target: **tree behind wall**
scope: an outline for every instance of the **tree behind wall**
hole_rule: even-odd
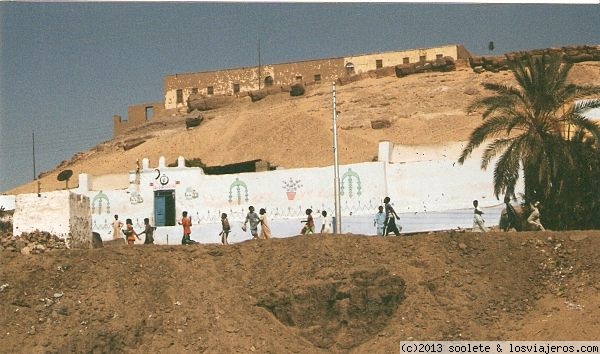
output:
[[[516,87],[493,83],[485,83],[484,87],[493,92],[492,96],[476,100],[468,110],[483,109],[483,123],[472,132],[468,143],[458,161],[462,164],[468,158],[473,150],[488,141],[481,163],[481,169],[486,169],[493,158],[499,157],[494,169],[494,190],[496,197],[505,194],[514,196],[521,169],[524,175],[525,199],[530,202],[541,201],[543,222],[550,228],[557,229],[594,227],[594,222],[586,221],[584,216],[578,218],[577,226],[565,221],[573,212],[596,204],[600,198],[598,192],[593,196],[592,185],[582,183],[593,178],[595,171],[580,164],[588,158],[597,157],[599,152],[597,143],[600,139],[600,127],[584,117],[583,113],[588,109],[600,107],[600,99],[589,100],[584,103],[572,104],[578,99],[600,94],[600,86],[578,86],[567,82],[568,74],[572,67],[571,63],[563,63],[561,55],[532,56],[524,53],[512,60],[508,60],[508,64],[518,85]],[[579,141],[575,141],[566,136],[566,126],[579,133]],[[574,192],[573,188],[582,188],[581,192]],[[592,199],[585,202],[584,195]]]

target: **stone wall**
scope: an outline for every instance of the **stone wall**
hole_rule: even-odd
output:
[[[202,95],[246,95],[249,92],[270,86],[288,86],[298,83],[309,85],[322,82],[329,83],[344,77],[373,71],[385,67],[391,67],[405,62],[414,63],[446,57],[455,59],[467,59],[470,55],[462,45],[448,45],[438,47],[355,55],[343,57],[302,61],[260,66],[260,76],[258,66],[214,71],[169,75],[164,78],[164,104],[166,109],[185,107],[190,96],[195,94]]]
[[[69,198],[69,220],[70,246],[73,248],[91,248],[92,226],[90,199],[84,195],[74,193],[70,193]]]
[[[200,95],[205,96],[221,95],[240,96],[245,95],[260,88],[288,86],[298,82],[305,84],[323,82],[331,82],[344,73],[342,58],[330,58],[332,59],[311,60],[296,62],[261,66],[259,79],[258,67],[249,67],[214,71],[171,75],[164,77],[164,94],[165,100],[164,104],[167,109],[185,107],[190,96]]]
[[[489,71],[496,72],[509,69],[507,64],[507,60],[512,60],[526,53],[536,56],[540,55],[563,54],[563,61],[573,63],[588,61],[600,61],[600,45],[592,46],[583,45],[581,46],[567,46],[559,48],[555,48],[537,49],[524,52],[511,52],[501,56],[473,56],[470,60],[470,66],[477,72]]]

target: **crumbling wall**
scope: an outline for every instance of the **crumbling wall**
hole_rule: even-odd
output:
[[[134,127],[141,125],[151,120],[155,117],[159,117],[165,111],[163,102],[154,102],[150,103],[144,103],[128,106],[128,111],[127,120],[123,120],[121,116],[117,115],[113,115],[113,137],[115,137]],[[146,117],[147,109],[152,109],[152,117]]]
[[[543,55],[562,54],[564,62],[576,63],[586,61],[600,61],[600,45],[592,46],[583,45],[581,46],[568,46],[557,48],[536,49],[523,52],[511,52],[501,56],[473,56],[470,60],[470,65],[473,70],[477,72],[489,71],[496,72],[509,69],[507,62],[508,60],[512,60],[526,53],[536,56]]]
[[[92,244],[92,221],[90,203],[89,197],[80,194],[70,193],[68,203],[69,201],[69,228],[71,241],[70,246],[73,248],[91,248]]]

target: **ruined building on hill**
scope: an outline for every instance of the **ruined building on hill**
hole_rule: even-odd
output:
[[[177,110],[186,111],[188,100],[192,95],[213,96],[243,96],[255,90],[287,86],[300,83],[306,86],[321,83],[330,83],[338,79],[386,67],[392,67],[399,64],[420,63],[448,57],[457,60],[461,59],[468,60],[470,56],[469,52],[461,45],[448,45],[438,47],[374,53],[332,58],[300,61],[294,62],[200,72],[175,74],[164,76],[163,101],[138,104],[128,107],[128,119],[124,120],[118,115],[113,116],[113,132],[116,136],[134,127],[145,123],[155,117],[161,116],[166,110]]]

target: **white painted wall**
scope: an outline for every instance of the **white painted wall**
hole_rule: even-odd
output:
[[[3,207],[5,211],[6,210],[14,210],[15,208],[15,202],[16,196],[14,195],[0,195],[0,207]]]
[[[19,235],[24,232],[28,233],[37,230],[46,231],[61,237],[66,238],[69,232],[69,222],[70,218],[69,207],[69,191],[61,190],[63,191],[57,191],[41,193],[40,197],[35,193],[17,195],[15,201],[15,211],[13,217],[13,235]]]
[[[250,238],[250,234],[242,232],[241,226],[250,205],[267,209],[274,237],[286,237],[299,234],[306,208],[312,208],[316,229],[320,230],[320,211],[325,210],[332,216],[334,208],[333,183],[333,167],[295,169],[213,176],[204,174],[201,168],[166,167],[162,158],[154,168],[145,158],[138,176],[134,170],[127,177],[130,186],[122,189],[124,178],[102,178],[102,185],[107,190],[93,190],[93,186],[100,186],[94,180],[94,176],[80,175],[80,187],[75,191],[89,198],[92,230],[98,232],[104,240],[111,240],[113,215],[118,214],[121,221],[131,217],[135,230],[142,231],[144,218],[148,217],[154,226],[154,191],[173,190],[175,194],[175,212],[178,219],[185,209],[193,219],[192,238],[206,243],[219,242],[220,214],[226,212],[233,229],[230,242],[239,242]],[[341,188],[342,233],[374,234],[373,217],[385,196],[390,196],[393,206],[400,215],[404,233],[472,227],[472,201],[477,198],[485,211],[488,225],[497,225],[502,203],[493,196],[492,179],[492,167],[487,171],[480,170],[480,160],[483,148],[476,150],[463,166],[456,162],[464,143],[454,143],[441,146],[395,146],[388,142],[381,142],[379,149],[380,155],[391,162],[378,161],[340,166]],[[16,202],[19,213],[15,213],[14,226],[18,232],[42,229],[61,235],[68,232],[68,215],[64,211],[68,206],[68,190],[43,194],[41,199],[34,194],[17,196]],[[180,226],[158,227],[155,233],[156,243],[180,244],[182,231]],[[179,166],[183,166],[184,158],[179,157]]]

